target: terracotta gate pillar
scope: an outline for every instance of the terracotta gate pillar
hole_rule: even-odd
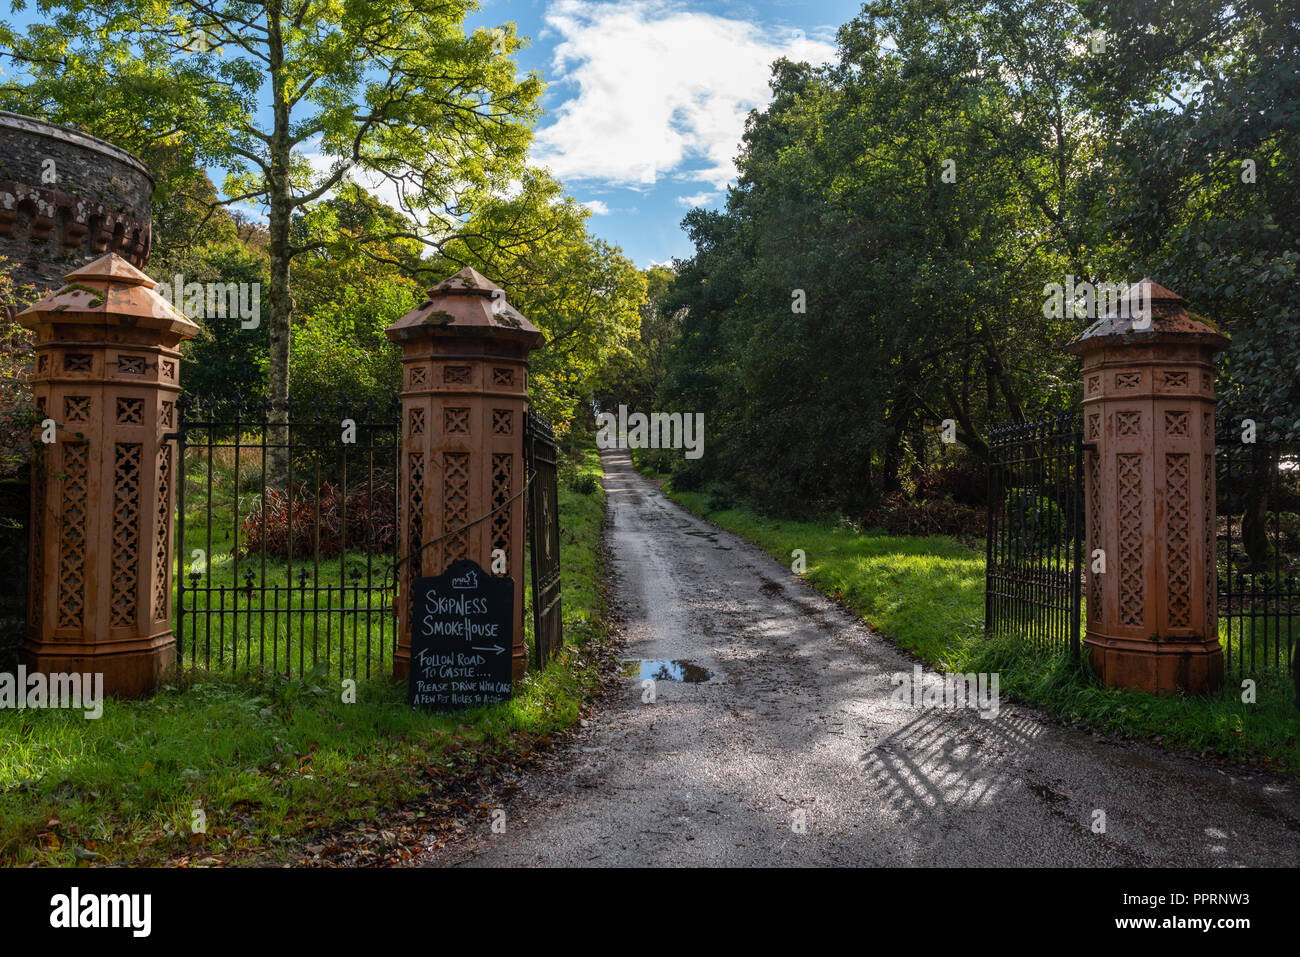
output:
[[[412,556],[400,567],[395,679],[407,679],[410,650],[411,583],[415,577],[440,575],[455,559],[469,558],[491,572],[493,549],[505,550],[508,573],[515,581],[515,602],[512,668],[515,681],[521,680],[528,664],[524,630],[524,497],[511,498],[525,487],[523,440],[528,401],[528,353],[543,342],[543,334],[504,300],[502,289],[469,267],[429,290],[429,298],[386,330],[388,337],[403,347],[403,371],[399,538],[399,554]],[[456,531],[509,501],[509,505],[458,533]]]
[[[171,622],[175,445],[162,437],[175,429],[181,342],[199,329],[155,292],[155,283],[118,254],[109,254],[67,275],[64,286],[18,316],[19,322],[36,332],[33,392],[38,420],[53,420],[53,443],[37,437],[33,465],[31,544],[31,600],[21,660],[28,668],[46,673],[103,672],[106,693],[130,698],[148,692],[175,663],[176,651]]]
[[[1094,667],[1106,685],[1164,693],[1181,689],[1194,693],[1219,687],[1223,679],[1222,653],[1217,634],[1215,544],[1214,381],[1213,354],[1229,341],[1208,322],[1189,313],[1184,299],[1145,278],[1122,302],[1119,313],[1099,320],[1067,348],[1082,359],[1084,440],[1091,445],[1085,457],[1088,588],[1085,644]],[[1131,316],[1142,301],[1150,304],[1149,321]],[[1093,573],[1098,548],[1103,551],[1105,572]]]

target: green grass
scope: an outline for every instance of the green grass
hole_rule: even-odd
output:
[[[337,675],[310,673],[293,681],[259,671],[234,677],[192,672],[145,700],[124,703],[110,699],[98,721],[61,710],[0,711],[0,864],[158,863],[201,843],[203,853],[234,862],[288,847],[319,828],[372,817],[376,809],[411,800],[476,767],[531,751],[539,738],[572,724],[600,681],[598,653],[608,638],[602,577],[603,488],[586,495],[571,490],[571,479],[560,484],[565,649],[542,671],[528,673],[511,701],[458,714],[417,713],[405,705],[405,687],[381,677],[358,683],[356,703],[345,704]],[[595,449],[588,449],[568,471],[601,477]],[[206,816],[206,835],[191,834],[194,810]]]
[[[710,512],[705,494],[673,490],[670,483],[664,489],[676,502],[754,543],[789,567],[794,549],[806,551],[806,579],[901,646],[945,672],[1000,673],[1000,692],[1091,728],[1251,764],[1300,772],[1300,713],[1295,706],[1295,686],[1288,675],[1270,670],[1257,675],[1257,703],[1242,703],[1240,679],[1231,671],[1222,692],[1203,696],[1161,696],[1103,688],[1088,671],[1075,668],[1067,653],[1037,652],[1018,641],[985,639],[983,634],[984,556],[979,551],[948,537],[893,537],[830,523],[774,520],[743,507]]]

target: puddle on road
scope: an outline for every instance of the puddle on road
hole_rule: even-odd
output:
[[[689,683],[701,683],[709,681],[712,676],[709,671],[689,661],[677,660],[627,660],[622,663],[620,671],[623,677],[631,679],[642,680],[648,679]]]

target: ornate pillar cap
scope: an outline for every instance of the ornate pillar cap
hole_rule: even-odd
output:
[[[19,324],[33,330],[42,324],[125,325],[162,331],[186,340],[199,333],[199,327],[155,291],[157,283],[119,254],[110,253],[64,276],[65,285],[18,315]]]
[[[1199,342],[1215,350],[1225,348],[1230,341],[1212,321],[1189,311],[1186,299],[1148,278],[1144,278],[1129,288],[1113,310],[1092,324],[1078,339],[1067,346],[1065,350],[1077,356],[1116,346],[1143,345],[1159,341]],[[1145,302],[1150,311],[1149,323],[1136,314]]]
[[[471,268],[467,267],[428,290],[428,298],[385,330],[390,340],[397,342],[423,337],[441,331],[473,337],[498,337],[518,340],[529,350],[539,347],[545,340],[543,333],[506,301],[502,288]]]

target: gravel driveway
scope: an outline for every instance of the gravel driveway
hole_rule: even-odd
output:
[[[1300,864],[1300,795],[1294,781],[1267,774],[1220,769],[1143,746],[1114,742],[1051,723],[1029,708],[1006,704],[991,721],[967,710],[892,706],[890,674],[913,671],[914,661],[767,556],[676,506],[633,470],[627,453],[605,453],[616,610],[625,639],[623,658],[688,662],[711,675],[706,681],[656,680],[651,704],[635,664],[620,693],[595,710],[586,728],[522,780],[505,807],[505,833],[493,834],[490,818],[458,844],[430,853],[421,863],[433,866],[617,865],[1227,866]],[[699,679],[699,672],[667,665],[664,672]],[[1104,834],[1092,829],[1098,811],[1105,814]]]

